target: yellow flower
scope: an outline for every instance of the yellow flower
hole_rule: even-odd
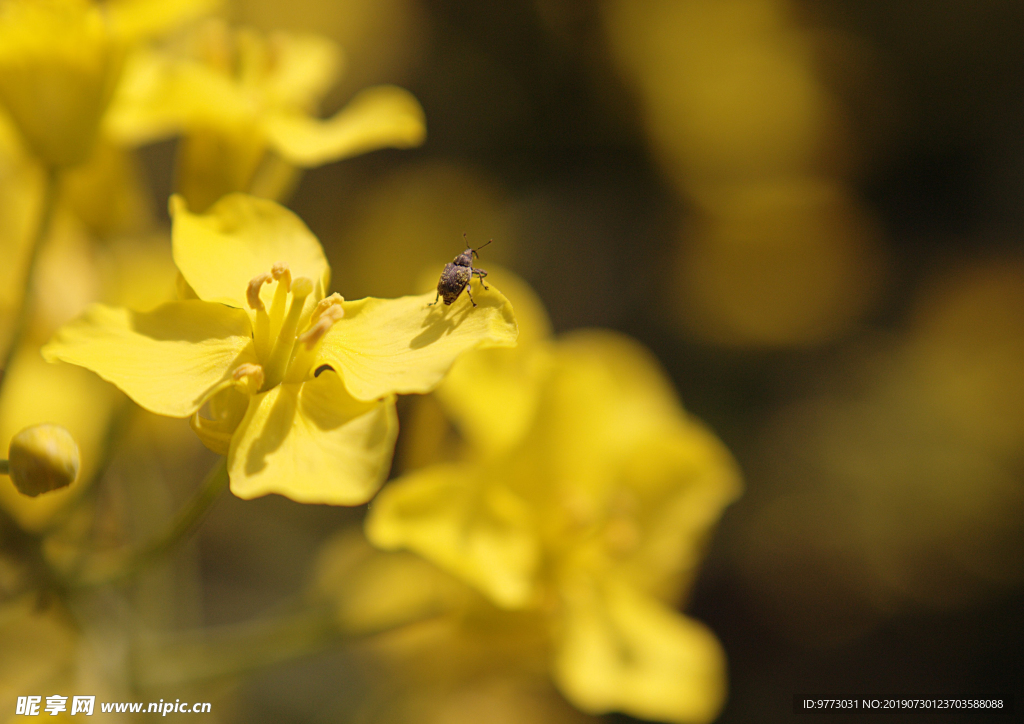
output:
[[[302,502],[359,504],[371,497],[387,473],[397,428],[394,406],[395,393],[424,393],[437,385],[459,353],[481,345],[513,346],[517,332],[510,304],[496,290],[478,295],[478,308],[428,309],[429,295],[388,300],[370,298],[346,303],[338,294],[325,297],[330,271],[318,241],[295,215],[273,202],[232,193],[203,215],[190,213],[179,197],[172,199],[174,259],[194,298],[164,304],[147,313],[95,304],[82,317],[62,328],[42,352],[49,361],[63,360],[89,368],[116,385],[146,409],[159,414],[191,418],[193,428],[209,448],[227,455],[232,492],[245,499],[276,492]],[[199,415],[207,404],[210,418]]]
[[[671,606],[694,576],[703,541],[725,505],[739,493],[738,477],[730,455],[713,435],[684,414],[655,360],[635,342],[609,331],[591,331],[567,335],[553,342],[537,337],[522,350],[485,350],[460,361],[458,366],[474,372],[449,381],[442,396],[468,441],[481,440],[493,429],[501,443],[473,444],[464,460],[420,469],[389,485],[372,504],[366,528],[370,541],[384,549],[410,548],[473,586],[500,608],[531,614],[545,622],[551,642],[550,672],[561,691],[576,707],[593,714],[617,710],[648,719],[675,722],[708,722],[721,710],[725,688],[724,656],[714,635],[697,622],[678,614]],[[517,403],[509,404],[509,372],[524,390]]]
[[[87,0],[4,0],[0,5],[0,103],[12,117],[31,150],[47,165],[61,167],[78,165],[88,157],[96,139],[101,121],[119,80],[127,48],[141,37],[194,13],[209,3],[198,0],[124,0],[104,4]]]
[[[192,208],[202,212],[225,193],[243,191],[278,199],[295,180],[295,167],[311,167],[384,147],[413,147],[423,142],[425,131],[422,107],[408,92],[394,86],[382,86],[364,90],[332,118],[324,121],[313,116],[317,105],[336,77],[340,66],[340,51],[331,41],[317,36],[263,35],[251,29],[232,30],[220,21],[211,20],[201,27],[178,52],[140,53],[128,63],[125,81],[111,111],[107,129],[117,138],[129,143],[144,143],[183,133],[178,159],[180,191]]]

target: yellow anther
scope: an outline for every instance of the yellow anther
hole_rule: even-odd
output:
[[[344,302],[344,298],[339,293],[334,293],[319,302],[312,312],[310,320],[311,325],[317,322],[320,317],[325,311],[334,306],[338,306],[342,311],[343,316],[344,310],[339,306]]]
[[[264,311],[265,307],[260,297],[260,290],[263,285],[271,280],[272,276],[268,273],[263,273],[253,278],[248,285],[246,294],[247,302],[252,309],[258,311]]]
[[[244,365],[240,365],[231,373],[231,377],[237,382],[244,382],[245,386],[249,388],[254,392],[263,386],[263,368],[258,365],[254,365],[251,363],[245,363]]]
[[[314,313],[315,322],[304,332],[296,338],[297,340],[305,345],[307,349],[311,350],[330,329],[335,323],[344,317],[344,308],[339,304],[333,304],[326,307],[318,316]]]
[[[333,294],[319,302],[312,312],[310,319],[310,324],[315,323],[326,310],[333,306],[341,304],[344,300],[338,293],[333,293]]]
[[[278,281],[283,288],[288,291],[291,291],[291,284],[292,282],[290,269],[286,263],[280,261],[273,264],[271,271],[273,278]]]

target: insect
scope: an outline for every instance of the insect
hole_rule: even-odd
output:
[[[465,289],[474,307],[478,306],[472,296],[470,288],[473,277],[478,277],[484,289],[489,289],[482,279],[488,275],[485,270],[473,267],[473,256],[479,257],[478,251],[489,244],[494,240],[492,239],[476,249],[470,248],[467,241],[466,250],[456,257],[453,262],[446,265],[439,279],[435,301],[427,306],[432,306],[436,304],[439,298],[443,298],[445,306],[451,305]]]

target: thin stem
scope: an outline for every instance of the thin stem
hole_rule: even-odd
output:
[[[31,313],[35,275],[40,253],[51,227],[57,200],[59,175],[56,168],[48,168],[46,172],[39,220],[31,244],[24,279],[24,287],[19,306],[15,313],[12,334],[2,361],[0,380],[0,392],[6,380],[11,363],[27,330]]]
[[[210,472],[195,495],[178,514],[168,529],[161,534],[138,545],[103,554],[98,554],[91,560],[87,559],[79,572],[70,576],[70,585],[82,587],[95,586],[118,581],[133,576],[148,564],[170,552],[177,544],[186,539],[196,530],[214,503],[227,487],[229,482],[225,457],[221,459]]]
[[[367,628],[351,629],[340,622],[333,606],[320,603],[261,619],[187,632],[176,632],[150,638],[145,649],[136,658],[140,665],[135,674],[135,684],[145,687],[166,687],[190,685],[242,674],[274,665],[303,658],[342,644],[348,644],[436,620],[446,612],[439,606],[429,606],[396,619]]]

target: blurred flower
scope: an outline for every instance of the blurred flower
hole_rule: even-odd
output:
[[[0,7],[0,102],[10,115],[33,152],[47,165],[61,167],[78,165],[89,156],[98,133],[101,121],[118,83],[125,54],[132,43],[149,34],[169,26],[210,4],[199,0],[122,0],[118,2],[100,3],[89,0],[5,0]]]
[[[694,215],[679,220],[679,246],[664,308],[690,332],[705,340],[735,346],[819,345],[848,331],[877,299],[885,267],[878,225],[844,180],[846,160],[853,154],[842,108],[822,79],[811,31],[801,27],[789,0],[655,0],[643,3],[609,0],[603,4],[604,27],[615,60],[639,96],[642,120],[656,160]]]
[[[419,103],[407,92],[394,86],[379,86],[362,91],[332,118],[323,121],[314,116],[318,103],[338,75],[341,51],[330,41],[318,36],[294,36],[282,33],[265,36],[251,29],[232,30],[221,21],[210,20],[187,38],[184,48],[136,54],[127,65],[125,81],[112,109],[106,129],[123,143],[145,143],[181,133],[185,136],[179,148],[178,175],[179,189],[192,208],[202,212],[222,196],[236,190],[278,199],[295,181],[295,167],[310,167],[384,147],[410,147],[422,143],[425,133],[423,113]]]
[[[725,345],[758,346],[819,344],[840,335],[852,327],[880,292],[885,260],[878,243],[879,227],[867,210],[841,182],[811,178],[734,185],[728,188],[706,189],[697,197],[697,217],[681,224],[681,243],[672,272],[677,283],[667,284],[669,309],[702,339]]]
[[[738,475],[729,454],[709,432],[682,412],[671,386],[647,351],[631,340],[609,332],[593,331],[569,334],[553,342],[543,338],[542,310],[534,329],[524,333],[524,347],[501,357],[487,350],[466,361],[441,395],[468,441],[484,439],[492,429],[499,441],[473,446],[460,461],[435,465],[404,475],[384,490],[372,504],[365,530],[372,543],[386,549],[410,548],[480,590],[493,604],[508,611],[528,613],[550,644],[550,672],[559,688],[574,705],[590,713],[622,711],[645,718],[676,722],[709,721],[719,712],[725,693],[725,658],[714,636],[700,624],[677,614],[671,606],[695,575],[702,543],[723,508],[739,491]],[[506,425],[504,401],[518,384],[526,404],[511,403]]]
[[[430,391],[460,353],[480,345],[514,345],[516,330],[510,304],[497,292],[486,293],[475,310],[427,309],[428,295],[391,300],[367,299],[347,303],[337,294],[324,298],[330,272],[318,241],[298,218],[275,203],[235,193],[221,200],[205,215],[191,214],[179,198],[172,199],[174,256],[183,278],[196,298],[167,303],[147,313],[94,304],[82,318],[64,327],[44,350],[44,357],[86,366],[117,385],[144,408],[165,416],[191,417],[193,428],[208,447],[227,456],[232,491],[246,499],[276,491],[299,501],[357,505],[370,497],[386,475],[397,430],[394,408],[394,394]],[[211,420],[198,414],[208,402]]]

